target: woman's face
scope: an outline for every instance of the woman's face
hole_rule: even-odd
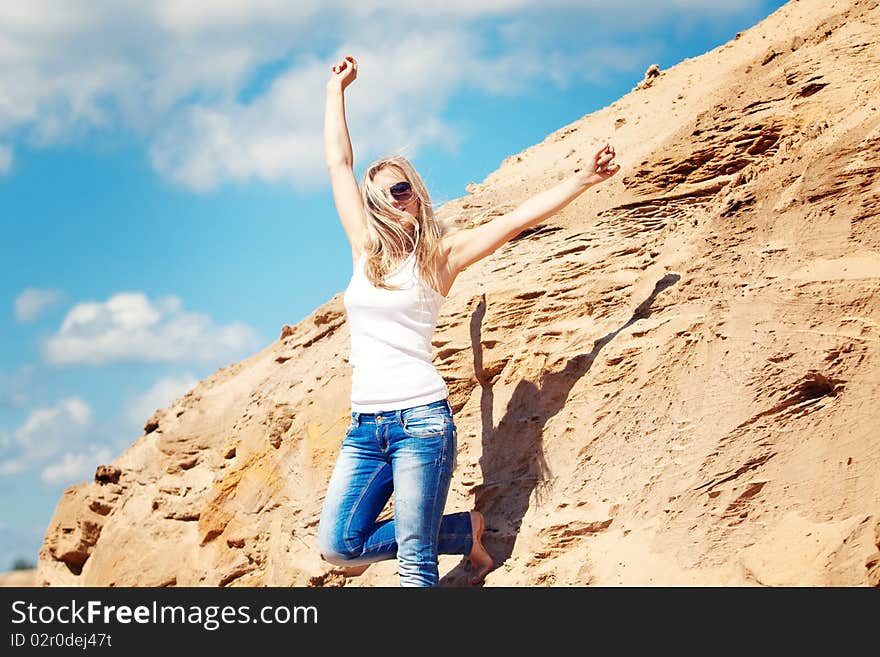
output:
[[[395,167],[387,166],[375,174],[373,182],[384,194],[389,203],[396,209],[407,213],[416,218],[419,207],[419,201],[413,189],[409,199],[402,201],[392,196],[390,189],[393,185],[403,182],[409,182],[401,170]]]

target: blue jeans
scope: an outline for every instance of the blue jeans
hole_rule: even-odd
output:
[[[443,515],[455,460],[457,432],[448,400],[442,400],[405,409],[372,413],[351,412],[351,424],[345,436],[328,486],[318,529],[318,542],[323,558],[333,564],[351,566],[398,558],[400,586],[435,586],[438,582],[438,554],[469,554],[472,547],[472,529],[469,511]],[[393,519],[376,522],[393,492]]]

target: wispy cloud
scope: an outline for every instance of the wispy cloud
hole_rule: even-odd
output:
[[[72,452],[67,452],[59,459],[45,466],[41,473],[41,480],[48,485],[58,485],[72,483],[78,481],[91,480],[98,465],[110,462],[113,458],[113,454],[108,448],[89,445],[84,451]]]
[[[0,434],[0,475],[7,476],[17,474],[41,465],[47,462],[66,451],[69,446],[78,444],[92,424],[92,413],[90,407],[79,397],[69,397],[52,406],[33,409],[20,427],[11,433]]]
[[[733,15],[757,11],[760,1],[665,0],[652,3],[557,0],[536,5],[522,0],[431,0],[426,2],[314,0],[293,3],[279,0],[115,2],[33,0],[0,4],[0,138],[0,173],[11,168],[13,136],[39,146],[69,143],[92,131],[133,130],[150,142],[153,165],[166,177],[190,188],[203,190],[228,181],[287,180],[307,187],[325,179],[320,153],[324,85],[331,63],[344,54],[359,56],[363,65],[359,81],[351,88],[352,127],[361,159],[408,144],[411,153],[425,144],[454,144],[459,135],[442,119],[445,106],[455,93],[524,94],[536,80],[562,86],[601,78],[605,70],[632,71],[636,82],[663,42],[644,31],[725,21]]]
[[[164,377],[158,380],[147,390],[130,398],[125,405],[126,416],[133,426],[142,429],[145,422],[156,410],[170,406],[173,401],[197,385],[199,381],[195,376],[188,374]]]
[[[223,326],[216,325],[211,318],[203,314],[183,311],[181,300],[174,296],[167,296],[151,302],[143,293],[117,293],[105,302],[85,302],[77,304],[67,313],[58,332],[47,340],[44,346],[44,355],[48,363],[55,365],[85,364],[98,365],[116,362],[155,362],[170,363],[189,362],[214,363],[238,357],[260,345],[260,338],[254,329],[244,323],[235,323]]]
[[[14,314],[18,322],[28,322],[33,321],[45,310],[55,305],[64,299],[64,294],[60,290],[52,289],[27,288],[14,300]]]
[[[91,407],[79,397],[73,396],[53,404],[32,409],[17,428],[11,431],[0,429],[0,477],[11,477],[31,472],[38,473],[41,481],[48,486],[63,485],[92,478],[97,465],[111,462],[119,452],[120,445],[109,444],[99,437],[107,433],[107,426],[101,427],[96,421]],[[197,378],[189,373],[161,378],[142,394],[131,397],[124,406],[123,422],[113,431],[123,433],[136,423],[138,432],[142,429],[144,422],[155,409],[164,407],[198,383]]]

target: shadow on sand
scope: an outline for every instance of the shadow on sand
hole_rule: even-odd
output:
[[[623,325],[594,342],[591,351],[573,356],[560,371],[544,373],[539,384],[523,379],[514,390],[503,417],[493,426],[493,389],[483,373],[481,343],[481,327],[487,308],[484,294],[471,319],[471,334],[475,373],[482,389],[481,400],[482,451],[480,462],[484,483],[474,488],[475,508],[483,513],[486,519],[484,543],[494,560],[496,570],[509,559],[533,493],[550,476],[543,454],[542,437],[545,424],[564,407],[570,391],[577,381],[588,372],[602,349],[621,332],[636,322],[651,316],[651,307],[658,295],[681,279],[679,274],[669,273],[657,281],[652,292],[635,310],[630,318]],[[467,585],[469,573],[466,559],[440,579],[440,585],[450,586]]]

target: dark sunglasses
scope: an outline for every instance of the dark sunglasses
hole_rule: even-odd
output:
[[[413,196],[413,190],[409,181],[403,181],[394,184],[389,189],[391,196],[396,200],[400,202],[408,202]]]

